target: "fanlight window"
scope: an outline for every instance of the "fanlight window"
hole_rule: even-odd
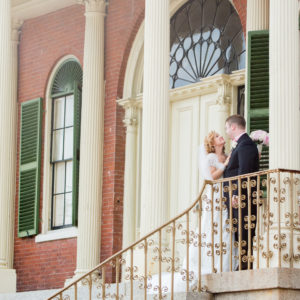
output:
[[[170,53],[170,87],[174,88],[201,81],[202,78],[222,73],[229,74],[235,70],[241,69],[245,67],[245,43],[242,26],[238,15],[234,8],[228,0],[190,0],[175,13],[171,20]]]

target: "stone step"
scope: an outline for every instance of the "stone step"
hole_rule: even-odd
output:
[[[48,298],[52,295],[56,293],[58,290],[54,289],[56,290],[42,290],[25,292],[13,293],[0,293],[0,300],[44,300]]]
[[[271,268],[267,269],[230,272],[215,274],[211,274],[202,276],[203,283],[206,287],[208,292],[197,293],[189,292],[178,292],[174,293],[174,300],[229,300],[233,299],[238,300],[279,300],[290,299],[288,300],[300,299],[300,269],[290,268]],[[45,300],[50,296],[54,294],[58,290],[45,290],[10,294],[0,294],[0,300]],[[130,293],[131,289],[130,282],[119,283],[119,294],[122,300],[130,300]],[[144,300],[144,290],[139,287],[140,282],[133,282],[133,299]],[[84,300],[89,299],[89,287],[82,285],[78,287],[78,300]],[[115,299],[116,289],[116,285],[113,284],[106,288],[106,299]],[[102,289],[98,281],[98,288],[94,285],[92,291],[92,299],[102,299]],[[66,293],[64,293],[64,297],[68,295],[70,300],[74,299],[74,289],[73,287]],[[158,299],[157,295],[148,293],[147,300],[151,300]],[[170,295],[168,292],[163,299],[167,300],[171,299]]]

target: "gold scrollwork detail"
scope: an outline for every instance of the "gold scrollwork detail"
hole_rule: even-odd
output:
[[[91,284],[91,282],[90,278],[86,277],[85,277],[81,279],[81,283],[83,286],[87,286],[87,285]]]
[[[182,269],[180,273],[182,275],[182,279],[183,281],[187,281],[187,276],[189,281],[190,281],[194,280],[195,276],[195,275],[193,271],[189,272],[188,274],[186,269]],[[189,276],[186,275],[189,274]]]
[[[269,259],[273,257],[273,251],[269,250],[270,251],[265,251],[262,253],[262,257],[266,259]]]
[[[224,193],[228,193],[229,191],[229,187],[228,186],[224,186],[223,189]]]
[[[283,183],[286,184],[290,184],[291,182],[291,181],[289,177],[285,177],[283,180]]]
[[[174,227],[170,225],[171,226],[167,226],[166,229],[167,234],[168,233],[172,233],[174,231]]]
[[[250,255],[250,256],[245,255],[243,256],[242,257],[242,262],[246,263],[247,262],[249,261],[251,264],[254,260],[254,257]]]
[[[153,239],[149,239],[147,242],[149,248],[150,247],[154,246],[155,242]]]
[[[256,187],[256,180],[252,179],[250,182],[250,186],[252,187]]]
[[[300,260],[300,254],[295,254],[297,255],[293,255],[293,258],[295,262],[299,262]]]
[[[241,185],[243,189],[246,189],[247,187],[247,181],[243,181]]]
[[[219,186],[217,185],[213,185],[213,191],[216,193],[220,192],[219,191]]]
[[[146,276],[146,277],[142,275],[138,277],[139,285],[139,289],[145,289],[145,288],[149,290],[150,289],[152,288],[152,284],[150,283],[146,283],[146,287],[145,284],[145,282],[150,281],[152,280],[152,276],[150,275]]]
[[[136,280],[138,279],[138,275],[134,274],[138,272],[138,268],[137,266],[133,266],[133,268],[129,267],[128,266],[125,270],[125,279],[128,280]]]
[[[280,198],[280,203],[284,203],[286,200],[287,199],[283,196],[281,197]]]
[[[292,260],[292,256],[291,258],[288,254],[284,254],[283,256],[283,260],[286,262],[290,262]]]
[[[146,245],[146,241],[144,239],[143,242],[139,244],[138,244],[137,248],[140,249],[145,249]]]
[[[166,293],[168,292],[168,287],[164,286],[161,287],[161,288],[157,285],[158,286],[154,286],[153,290],[156,292],[158,292],[158,294],[157,294],[152,298],[156,300],[157,298],[157,300],[160,299],[165,299],[167,297]],[[160,294],[161,294],[161,298],[160,298]]]

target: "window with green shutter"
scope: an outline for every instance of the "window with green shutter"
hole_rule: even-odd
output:
[[[264,130],[269,132],[269,31],[252,31],[248,33],[248,91],[247,95],[248,99],[248,131],[251,132],[255,130]],[[263,148],[262,155],[260,162],[260,169],[264,170],[269,168],[269,148],[264,146]]]
[[[80,155],[79,151],[80,143],[80,127],[81,105],[81,94],[82,72],[80,65],[75,60],[67,60],[59,69],[55,77],[52,88],[52,108],[51,153],[50,162],[52,166],[52,194],[51,217],[51,229],[58,229],[77,225],[79,169],[79,163]]]
[[[18,218],[18,236],[23,237],[38,234],[39,216],[40,176],[41,144],[41,132],[42,110],[42,99],[38,98],[21,104],[21,128],[19,176],[19,195]]]

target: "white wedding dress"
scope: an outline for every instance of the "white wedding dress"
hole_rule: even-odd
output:
[[[226,230],[230,226],[225,222],[228,218],[228,210],[224,207],[221,213],[219,208],[220,206],[219,199],[220,193],[215,185],[215,189],[213,202],[211,200],[211,188],[209,185],[205,190],[206,197],[202,197],[201,238],[201,275],[208,274],[215,272],[221,272],[221,267],[220,234],[222,234],[223,253],[222,256],[222,272],[226,272],[230,271],[230,233]],[[224,165],[220,163],[216,154],[214,153],[207,154],[203,144],[199,148],[199,170],[201,175],[204,180],[213,180],[210,171],[210,167],[214,167],[219,170]],[[190,281],[190,287],[197,284],[199,260],[199,250],[197,246],[198,242],[197,237],[190,246],[189,249],[189,271],[191,280]],[[179,272],[174,272],[174,292],[181,292],[186,291],[186,281],[182,279],[186,274]],[[170,293],[171,289],[171,273],[167,272],[163,272],[161,276],[161,286],[165,289],[166,293]],[[238,265],[237,257],[237,249],[233,246],[234,240],[234,234],[232,234],[232,270],[236,269]],[[158,290],[154,290],[155,286],[158,286],[158,274],[154,274],[150,282],[151,286],[148,292],[150,294],[156,294]],[[182,263],[181,270],[186,270],[187,262],[186,256],[185,256]],[[212,235],[212,215],[211,206],[213,204],[213,212],[214,234]],[[189,228],[199,237],[198,225],[196,228]],[[222,223],[220,227],[220,215],[222,212]],[[212,257],[212,248],[214,249],[214,261]],[[212,237],[214,246],[212,247]]]
[[[214,198],[211,202],[211,186],[207,186],[205,190],[205,197],[202,197],[201,238],[202,247],[201,252],[201,274],[208,274],[216,272],[226,272],[230,271],[230,242],[232,246],[232,270],[236,269],[238,265],[237,257],[238,249],[234,247],[234,235],[232,232],[232,238],[230,241],[229,224],[226,222],[229,217],[228,211],[224,202],[221,210],[220,207],[220,185],[214,185]],[[218,156],[214,153],[207,154],[203,145],[201,145],[199,151],[199,170],[203,179],[206,180],[212,180],[212,176],[210,172],[210,167],[214,167],[217,169],[223,169],[224,165],[218,161]],[[190,247],[189,256],[189,260],[190,270],[194,271],[194,273],[198,275],[198,247]],[[214,259],[212,255],[212,250],[214,250]],[[212,235],[212,229],[214,226],[214,232]],[[221,251],[221,240],[223,246]],[[186,264],[186,260],[184,260],[183,265]],[[198,229],[196,229],[196,233],[198,234]],[[221,266],[221,260],[222,262],[222,269]]]

